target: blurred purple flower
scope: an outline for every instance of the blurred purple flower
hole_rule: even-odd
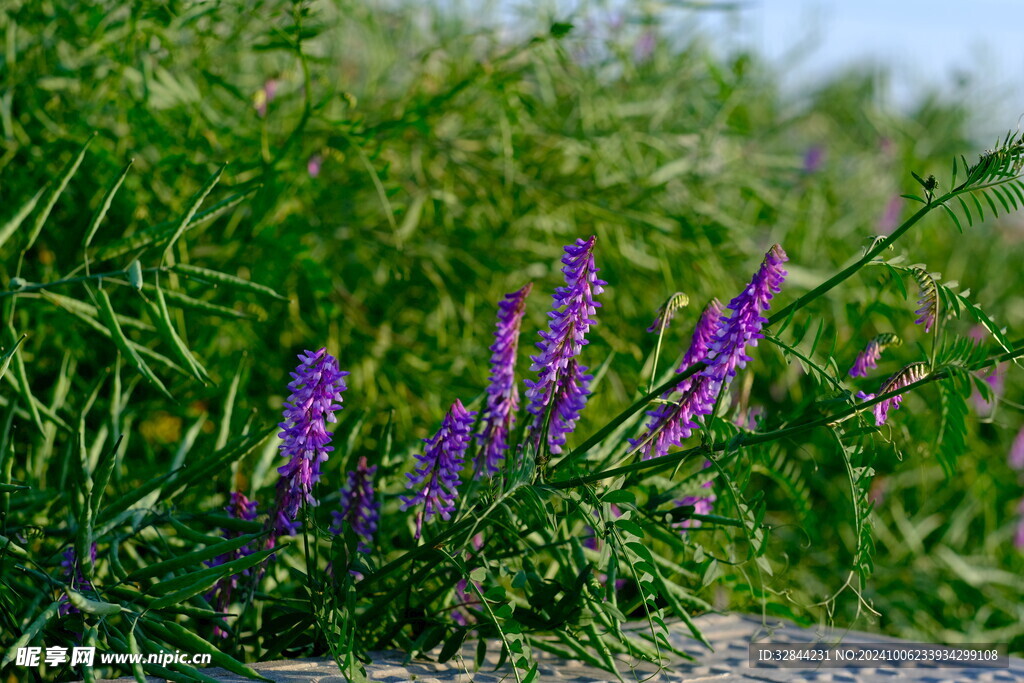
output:
[[[493,475],[499,471],[499,464],[503,459],[508,446],[507,439],[519,406],[519,395],[514,376],[522,318],[525,312],[525,301],[533,287],[531,282],[516,292],[507,294],[499,304],[497,330],[493,333],[497,340],[489,347],[492,353],[490,383],[487,389],[488,397],[481,419],[481,430],[477,436],[480,449],[476,465],[475,478]]]
[[[362,456],[358,459],[356,468],[349,472],[346,483],[340,492],[339,510],[332,511],[333,524],[330,530],[337,535],[343,532],[344,524],[348,523],[359,538],[358,551],[364,553],[370,553],[373,539],[378,527],[380,503],[375,499],[373,478],[378,466],[368,467],[366,457]]]
[[[881,235],[889,235],[899,224],[902,207],[902,198],[898,196],[892,196],[887,203],[884,211],[877,223],[877,229]]]
[[[86,579],[79,565],[74,547],[70,546],[62,552],[61,566],[64,570],[64,580],[73,590],[80,593],[94,591],[91,582]],[[63,616],[80,611],[71,605],[67,596],[65,594],[58,609],[58,615]],[[92,564],[96,564],[97,552],[97,547],[94,542],[90,547],[90,559]]]
[[[883,504],[886,498],[888,490],[888,478],[879,475],[873,479],[868,494],[868,498],[875,506],[879,506]]]
[[[1011,468],[1018,470],[1024,470],[1024,427],[1022,427],[1016,436],[1009,452],[1008,463]]]
[[[633,49],[633,58],[636,64],[641,64],[649,60],[654,53],[657,42],[657,38],[656,33],[649,29],[642,32],[637,39]]]
[[[320,173],[324,159],[321,154],[317,153],[310,157],[307,163],[307,170],[309,177],[316,178]]]
[[[803,161],[803,169],[804,173],[811,174],[815,173],[821,169],[824,164],[826,157],[826,151],[824,147],[820,145],[813,145],[806,150]]]
[[[686,496],[676,501],[676,506],[693,506],[693,514],[702,515],[707,515],[711,514],[716,497],[712,492],[706,495],[690,496]],[[680,529],[684,535],[687,529],[696,528],[702,526],[702,520],[690,518],[687,518],[673,524],[675,528]],[[700,486],[705,489],[713,489],[713,482],[709,480]],[[703,467],[705,469],[709,468],[711,464],[710,460],[705,460]]]
[[[205,596],[207,601],[219,612],[226,612],[232,601],[232,595],[238,584],[238,576],[251,576],[251,569],[246,569],[239,574],[235,574],[221,578],[214,585],[213,589]],[[257,517],[257,501],[250,501],[242,492],[231,492],[229,503],[224,509],[229,518],[249,521],[255,521]],[[247,545],[233,551],[209,560],[206,564],[210,567],[218,566],[251,554],[254,549]],[[241,532],[224,530],[224,540],[238,537]],[[219,626],[214,626],[214,635],[224,638],[229,634]]]
[[[410,496],[401,496],[403,511],[421,503],[424,508],[416,513],[415,539],[420,539],[424,519],[429,520],[438,513],[445,521],[455,512],[455,501],[458,496],[459,474],[463,465],[463,456],[470,442],[474,412],[467,411],[460,400],[456,400],[444,419],[441,427],[434,437],[423,440],[428,446],[424,454],[415,456],[421,465],[414,473],[407,473],[407,489],[421,488]]]
[[[300,363],[295,372],[291,373],[293,380],[287,387],[292,392],[284,406],[284,421],[279,424],[283,431],[279,435],[282,440],[280,449],[289,462],[277,469],[281,476],[277,486],[277,501],[269,523],[272,531],[269,543],[271,547],[277,536],[295,534],[299,526],[296,519],[303,502],[310,506],[318,505],[311,491],[320,477],[320,467],[333,449],[330,445],[331,435],[326,429],[325,422],[336,422],[335,412],[342,409],[342,392],[347,389],[343,378],[350,373],[339,370],[337,360],[322,347],[318,352],[307,351],[299,355]]]
[[[266,117],[268,106],[275,98],[278,86],[278,81],[272,78],[266,80],[262,88],[255,93],[253,104],[260,119]]]
[[[1024,498],[1022,498],[1018,506],[1018,513],[1019,517],[1014,542],[1015,547],[1019,550],[1024,551]]]
[[[597,278],[593,252],[596,241],[596,235],[586,240],[580,239],[564,248],[566,254],[562,260],[566,286],[557,288],[554,295],[554,304],[548,331],[540,332],[543,341],[537,343],[540,353],[532,357],[533,363],[531,370],[539,372],[537,381],[526,380],[529,411],[537,417],[542,417],[546,409],[551,408],[551,419],[548,431],[548,445],[551,453],[560,453],[567,434],[572,432],[589,392],[590,375],[585,374],[587,368],[579,364],[576,359],[587,342],[585,337],[591,325],[597,324],[593,317],[599,304],[594,301],[594,296],[600,294],[607,283]]]

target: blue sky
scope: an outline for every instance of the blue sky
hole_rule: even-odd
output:
[[[798,88],[844,66],[870,61],[890,67],[893,77],[892,104],[903,105],[931,86],[950,93],[960,75],[972,76],[966,91],[983,112],[977,122],[978,132],[991,138],[1017,126],[1018,119],[1024,112],[1024,0],[784,0],[746,0],[747,8],[734,15],[702,18],[701,22],[727,44],[753,46],[786,74],[786,85]]]

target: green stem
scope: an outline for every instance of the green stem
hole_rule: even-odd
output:
[[[728,442],[721,442],[711,446],[703,445],[665,455],[661,457],[634,463],[616,468],[579,477],[573,477],[548,483],[549,488],[564,489],[582,486],[595,482],[645,470],[655,471],[667,469],[698,453],[709,454],[729,449],[735,452],[744,447],[791,437],[827,425],[840,422],[877,404],[932,382],[947,378],[951,375],[950,369],[932,373],[917,381],[842,410],[837,413],[769,432],[741,435]],[[1024,340],[1018,340],[1011,351],[989,358],[964,369],[968,372],[974,372],[1020,356],[1024,356]]]

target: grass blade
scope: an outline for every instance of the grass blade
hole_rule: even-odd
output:
[[[172,231],[170,239],[164,249],[162,263],[166,261],[176,242],[185,231],[200,207],[202,203],[217,183],[226,167],[226,165],[222,165],[218,169],[207,181],[205,185],[194,196],[182,217]]]

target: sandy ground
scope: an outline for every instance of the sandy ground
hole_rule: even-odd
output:
[[[787,622],[769,620],[767,629],[760,618],[734,615],[707,615],[696,621],[713,648],[712,652],[691,637],[684,624],[671,624],[673,646],[695,656],[695,663],[676,656],[668,669],[660,670],[646,663],[621,658],[619,671],[624,681],[651,681],[709,683],[797,683],[810,682],[863,683],[914,681],[926,683],[978,682],[983,683],[1024,682],[1024,659],[1010,658],[1008,668],[886,668],[882,667],[846,668],[784,668],[761,666],[751,667],[748,660],[749,645],[754,638],[757,642],[790,643],[832,642],[841,637],[844,645],[860,643],[902,643],[896,639],[859,632],[821,631],[799,628]],[[401,652],[375,652],[366,670],[370,680],[379,683],[491,683],[516,681],[516,677],[508,666],[494,671],[497,652],[489,653],[490,664],[475,673],[472,669],[475,642],[469,642],[461,655],[442,665],[425,659],[406,662]],[[252,666],[264,676],[280,683],[342,683],[346,680],[331,659],[267,661]],[[611,674],[576,661],[564,660],[542,653],[536,653],[540,681],[571,681],[575,683],[611,683],[618,680]],[[203,672],[219,681],[236,683],[249,680],[220,669],[208,669]],[[127,683],[135,679],[121,678],[118,683]]]

